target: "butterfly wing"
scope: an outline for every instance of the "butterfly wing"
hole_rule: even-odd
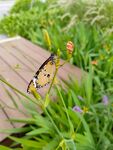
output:
[[[40,88],[45,86],[50,83],[53,77],[55,69],[55,58],[54,54],[50,54],[52,55],[44,62],[36,73],[32,80],[31,81],[28,86],[27,92],[30,93],[32,88],[34,88],[34,86],[37,90],[40,89]]]

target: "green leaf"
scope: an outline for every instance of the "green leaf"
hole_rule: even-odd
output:
[[[68,108],[68,111],[69,115],[72,120],[73,124],[74,122],[74,126],[75,128],[77,124],[78,126],[78,123],[80,120],[76,113],[76,112],[73,111],[71,107],[69,110]]]
[[[10,136],[9,137],[10,139],[15,141],[16,142],[29,147],[37,148],[41,148],[45,145],[42,145],[45,143],[41,143],[31,140],[24,139],[22,138],[18,138]]]
[[[51,130],[50,130],[47,128],[38,128],[40,129],[36,129],[32,131],[27,133],[26,135],[31,135],[35,136],[41,134],[51,134]]]
[[[76,146],[75,142],[71,139],[69,140],[65,140],[66,142],[66,144],[69,150],[76,150]]]
[[[74,105],[80,106],[80,103],[77,97],[75,92],[72,90],[71,91],[70,89],[71,93],[74,103]]]
[[[90,137],[86,132],[85,135],[80,134],[76,134],[76,138],[77,144],[76,143],[77,149],[78,150],[95,150],[95,148],[93,144],[90,139]]]
[[[49,94],[47,93],[45,98],[44,107],[46,108],[48,105],[50,101]]]
[[[28,132],[30,129],[30,127],[22,127],[24,128],[20,128],[6,129],[0,129],[0,132],[3,133],[11,133],[9,134],[15,133],[19,133]]]
[[[3,150],[11,150],[13,149],[0,145],[0,149]]]
[[[54,150],[57,146],[59,143],[61,138],[58,136],[54,138],[48,143],[43,147],[43,150]]]
[[[95,148],[95,142],[91,133],[89,126],[86,121],[84,117],[80,114],[76,112],[76,113],[80,119],[82,123],[85,130],[85,134],[87,138],[85,138],[89,140],[88,141],[92,148]],[[83,142],[81,140],[78,141]],[[83,137],[83,135],[80,136]],[[79,139],[77,138],[76,138],[77,140]],[[78,133],[78,135],[79,135],[79,134]]]
[[[90,66],[90,70],[88,75],[87,76],[84,80],[85,80],[85,89],[87,101],[87,104],[90,105],[91,104],[92,96],[93,89],[92,84],[93,73],[92,72],[92,66]]]

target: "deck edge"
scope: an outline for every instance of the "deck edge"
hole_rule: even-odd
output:
[[[0,43],[10,42],[11,41],[21,39],[21,36],[15,36],[17,37],[13,37],[0,40]]]

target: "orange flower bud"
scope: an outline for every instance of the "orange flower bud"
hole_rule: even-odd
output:
[[[94,60],[90,63],[93,65],[97,65],[98,64],[97,60]]]
[[[69,54],[72,54],[74,48],[74,44],[70,41],[68,41],[66,47]]]

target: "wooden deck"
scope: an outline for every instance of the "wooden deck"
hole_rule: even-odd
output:
[[[2,76],[10,83],[15,87],[20,90],[26,93],[26,90],[29,82],[39,67],[50,55],[50,53],[39,47],[33,44],[27,40],[23,38],[19,37],[15,38],[13,38],[6,40],[0,41],[0,75]],[[0,130],[2,129],[6,129],[18,127],[22,126],[22,124],[17,123],[13,123],[7,120],[10,118],[24,118],[27,116],[26,115],[23,111],[23,107],[21,103],[21,99],[20,95],[19,95],[10,88],[4,84],[0,82]],[[58,74],[59,78],[68,79],[68,75],[70,74],[75,76],[78,80],[80,80],[82,75],[82,71],[78,68],[69,64],[66,64],[65,66],[60,69]],[[1,133],[0,134],[0,141],[2,141],[8,135]],[[43,95],[43,89],[41,92]],[[19,107],[20,111],[18,109]]]

